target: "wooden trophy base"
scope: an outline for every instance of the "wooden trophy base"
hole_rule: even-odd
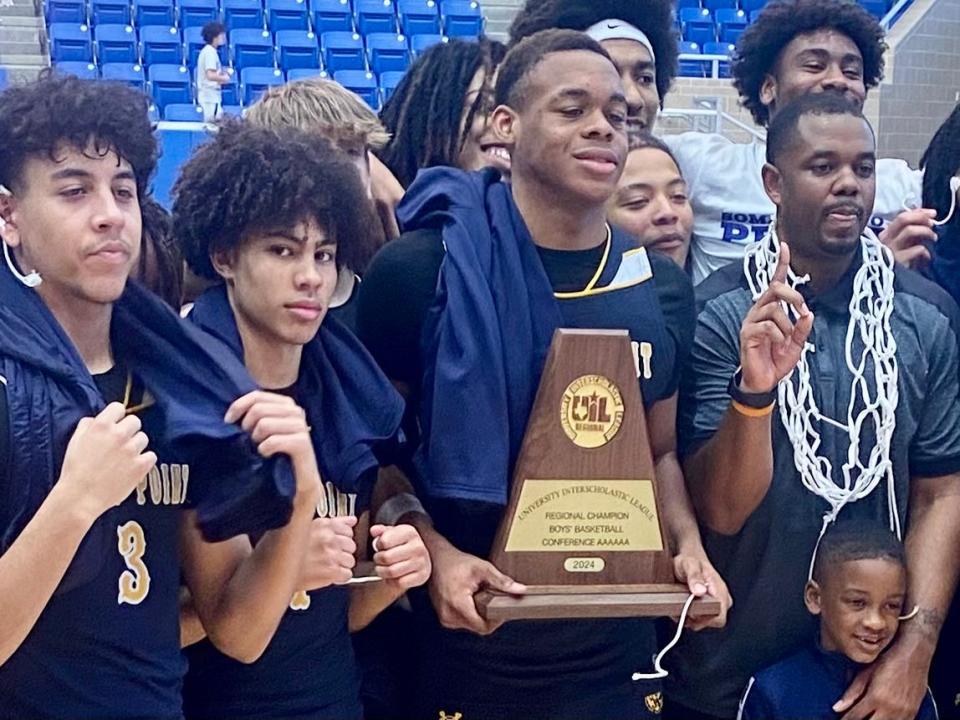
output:
[[[678,584],[635,584],[631,585],[538,585],[528,586],[526,595],[516,596],[486,589],[476,594],[475,601],[479,614],[487,620],[500,621],[523,619],[568,619],[654,617],[679,617],[683,606],[689,596],[688,587]],[[687,617],[713,617],[720,614],[720,602],[713,598],[703,598],[693,601]]]

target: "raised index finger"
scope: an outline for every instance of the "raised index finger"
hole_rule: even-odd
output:
[[[788,271],[790,264],[790,255],[789,246],[784,242],[780,242],[778,262],[772,281],[777,282],[786,283]]]

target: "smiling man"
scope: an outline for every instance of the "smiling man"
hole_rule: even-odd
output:
[[[711,593],[729,605],[725,586],[705,556],[675,453],[676,387],[685,348],[666,329],[693,325],[691,288],[681,270],[668,259],[648,257],[628,236],[606,225],[606,202],[615,190],[627,153],[627,105],[618,72],[606,52],[590,37],[574,31],[548,30],[521,41],[508,54],[500,69],[491,128],[512,153],[512,184],[503,184],[494,170],[472,175],[448,168],[424,171],[410,188],[398,214],[406,234],[377,254],[361,287],[358,329],[393,380],[407,387],[423,428],[419,493],[434,520],[433,528],[418,522],[434,563],[428,596],[415,599],[421,679],[418,689],[419,717],[548,718],[642,717],[660,705],[658,682],[632,684],[631,672],[649,665],[655,643],[651,621],[635,619],[511,623],[499,628],[479,616],[472,596],[484,586],[518,594],[525,589],[486,562],[506,502],[515,461],[554,328],[627,328],[633,340],[654,346],[650,368],[640,378],[668,538],[678,579],[698,594]],[[685,304],[662,310],[656,285],[677,282],[684,290]]]
[[[803,94],[829,92],[843,97],[862,109],[868,92],[883,78],[884,32],[875,18],[857,3],[846,0],[776,0],[768,4],[740,38],[733,66],[734,85],[757,125],[766,128],[784,105]],[[693,279],[697,284],[715,270],[742,258],[745,247],[763,237],[774,216],[774,207],[764,191],[761,174],[765,159],[764,142],[735,143],[721,134],[690,132],[663,138],[673,151],[688,183],[695,220],[691,252]],[[869,226],[894,250],[902,263],[915,261],[923,240],[934,240],[932,212],[924,209],[903,212],[905,207],[915,207],[921,200],[920,175],[900,159],[879,159],[876,165],[877,191]]]
[[[779,222],[745,260],[719,271],[698,288],[699,315],[681,412],[681,438],[690,493],[704,527],[707,548],[726,571],[737,606],[724,633],[684,637],[671,660],[668,687],[679,704],[671,713],[674,718],[733,718],[748,676],[806,643],[816,630],[803,602],[804,586],[818,537],[836,517],[870,518],[904,534],[910,574],[905,607],[919,610],[869,672],[860,673],[834,708],[848,719],[913,717],[924,695],[930,662],[957,576],[960,535],[960,405],[958,401],[958,307],[939,287],[897,264],[877,239],[862,235],[872,211],[877,182],[874,132],[855,105],[832,94],[806,95],[780,111],[771,123],[763,181]]]

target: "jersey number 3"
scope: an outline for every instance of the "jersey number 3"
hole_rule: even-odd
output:
[[[118,549],[123,558],[128,569],[121,573],[118,583],[119,587],[118,604],[128,603],[134,605],[140,604],[146,597],[149,591],[151,581],[149,572],[143,560],[146,547],[145,535],[142,527],[137,521],[129,521],[117,528],[118,540]]]

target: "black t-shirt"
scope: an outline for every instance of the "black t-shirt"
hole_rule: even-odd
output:
[[[361,717],[359,676],[348,626],[348,615],[351,591],[348,586],[331,586],[295,595],[263,655],[251,665],[238,662],[221,653],[206,639],[185,649],[190,666],[184,685],[184,708],[186,717],[207,720],[218,718],[285,718],[301,720],[349,719]],[[358,516],[369,510],[371,494],[377,478],[377,467],[370,468],[361,475],[353,492],[339,488],[325,468],[322,457],[317,457],[324,482],[315,517]],[[400,451],[399,438],[395,437],[374,446],[373,451],[379,463],[390,464]],[[310,408],[304,397],[309,390],[298,383],[289,388],[272,391],[290,396],[302,407]],[[306,418],[313,424],[309,409]]]
[[[648,668],[654,648],[653,624],[642,620],[545,621],[508,623],[490,637],[443,630],[436,621],[425,593],[412,593],[419,624],[419,646],[423,670],[418,692],[422,716],[463,711],[465,716],[516,717],[527,712],[537,716],[642,716],[646,711],[644,696],[656,692],[656,684],[630,683],[631,672]],[[357,332],[390,378],[408,387],[410,416],[416,416],[422,371],[420,339],[425,317],[434,299],[444,251],[440,232],[425,230],[406,234],[383,247],[369,266],[358,296]],[[460,549],[482,557],[486,556],[504,508],[489,503],[423,498],[438,530]],[[691,343],[694,323],[694,302],[690,281],[679,267],[666,258],[652,253],[650,260],[666,328],[675,345],[678,359],[672,383],[674,389]],[[542,264],[555,292],[577,291],[588,285],[604,255],[604,245],[581,251],[566,251],[538,248]],[[415,417],[409,417],[408,435],[415,431]]]

